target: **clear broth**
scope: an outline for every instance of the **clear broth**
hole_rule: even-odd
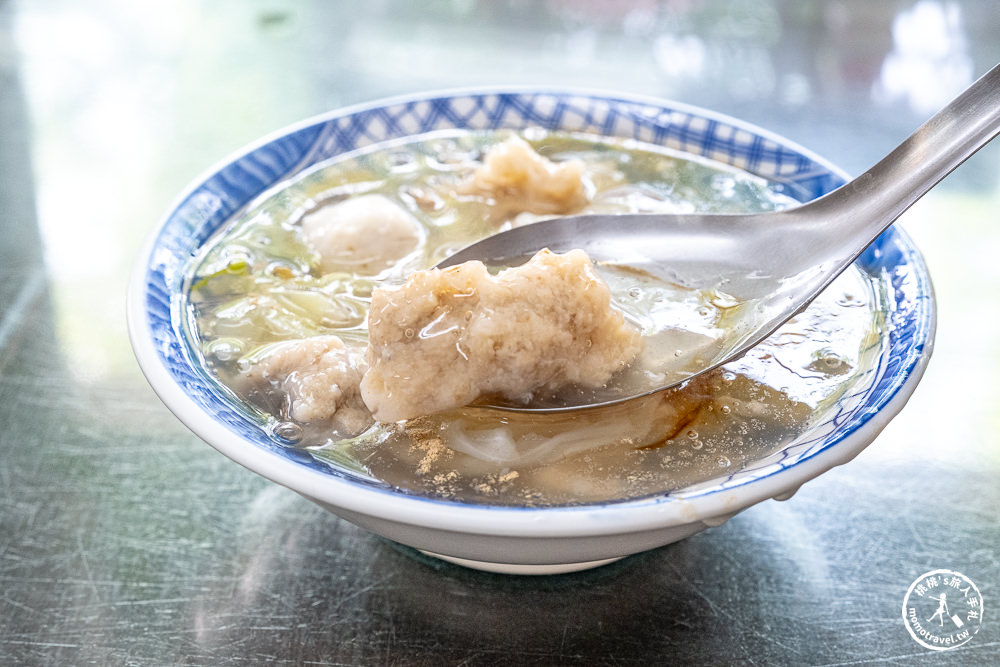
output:
[[[250,386],[243,373],[254,353],[270,343],[332,333],[359,349],[367,343],[367,302],[376,285],[397,283],[412,271],[430,267],[458,248],[532,216],[501,200],[455,192],[476,167],[482,152],[505,137],[504,133],[453,131],[370,148],[318,165],[271,190],[214,237],[192,264],[186,290],[190,343],[211,374],[283,444],[304,448],[316,456],[410,492],[474,503],[551,505],[613,500],[669,491],[731,473],[785,446],[856,384],[882,341],[882,298],[873,279],[851,268],[808,308],[744,358],[676,390],[621,405],[562,416],[525,415],[471,407],[396,424],[375,424],[360,434],[340,433],[327,423],[296,423],[289,418],[287,399],[276,387]],[[779,209],[795,203],[784,187],[732,168],[631,141],[562,133],[529,132],[526,137],[539,152],[553,160],[580,158],[587,166],[592,211],[754,212]],[[319,274],[317,259],[297,234],[301,218],[320,207],[366,192],[382,194],[403,207],[419,221],[424,240],[419,249],[379,275]],[[695,320],[679,323],[693,335],[707,335],[725,323],[725,296],[693,292],[610,267],[600,267],[613,292],[613,303],[641,327],[650,345],[680,347],[662,334],[676,326],[679,301],[697,300]]]

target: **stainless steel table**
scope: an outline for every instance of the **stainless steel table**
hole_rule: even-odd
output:
[[[0,0],[0,664],[729,664],[988,664],[1000,661],[1000,398],[1000,144],[985,148],[901,220],[923,251],[936,282],[941,326],[934,360],[910,404],[871,447],[850,463],[808,484],[789,502],[769,501],[686,541],[589,572],[545,578],[493,576],[436,562],[366,533],[226,460],[189,433],[154,397],[132,359],[123,322],[123,293],[140,242],[183,185],[225,155],[275,128],[345,104],[423,89],[501,83],[576,85],[669,97],[741,117],[795,140],[855,174],[870,165],[966,83],[1000,60],[1000,13],[995,0],[870,2],[771,0],[702,2],[596,1],[283,2],[276,0],[132,3],[119,0]],[[946,651],[929,651],[910,638],[900,613],[910,582],[936,567],[957,570],[979,585],[985,603],[982,629],[967,645]]]

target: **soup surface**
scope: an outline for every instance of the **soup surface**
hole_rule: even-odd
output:
[[[332,417],[296,404],[285,385],[259,369],[274,362],[279,345],[301,357],[307,347],[336,336],[338,343],[309,358],[337,359],[339,378],[360,376],[365,366],[368,309],[373,289],[399,284],[412,272],[432,266],[453,251],[496,231],[554,214],[550,203],[469,188],[488,150],[508,138],[505,133],[453,131],[371,147],[313,167],[267,193],[212,238],[190,267],[186,291],[187,333],[193,351],[244,412],[284,445],[305,448],[317,457],[413,493],[487,504],[547,505],[616,500],[677,489],[729,473],[784,447],[812,421],[824,418],[862,377],[882,341],[882,298],[876,281],[852,267],[808,308],[745,357],[676,389],[617,405],[557,415],[537,415],[470,406],[396,423],[375,423],[360,398],[337,394],[342,405]],[[782,186],[725,166],[630,141],[584,135],[530,131],[522,135],[537,152],[557,164],[582,163],[581,188],[571,209],[554,212],[756,212],[787,207],[796,201]],[[618,266],[596,267],[611,289],[613,305],[643,333],[645,355],[677,354],[697,363],[698,341],[712,341],[736,304],[722,291],[689,289]],[[366,227],[349,242],[316,239],[314,220],[338,215],[361,199],[379,210],[377,234]],[[326,377],[295,366],[282,377],[300,378],[299,390]]]

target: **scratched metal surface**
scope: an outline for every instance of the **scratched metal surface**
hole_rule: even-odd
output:
[[[1000,145],[984,149],[901,221],[926,253],[940,301],[939,345],[924,381],[901,416],[856,460],[805,486],[791,501],[763,503],[719,527],[672,546],[590,572],[549,578],[512,578],[478,573],[424,559],[340,520],[220,457],[183,428],[154,398],[130,356],[122,314],[127,271],[144,235],[187,181],[230,152],[277,127],[344,104],[423,89],[487,83],[571,83],[670,97],[743,117],[794,139],[856,174],[894,145],[965,81],[1000,60],[1000,15],[993,0],[958,2],[689,2],[660,6],[647,2],[296,2],[129,3],[124,0],[0,0],[0,664],[647,664],[656,662],[766,664],[990,664],[1000,659],[1000,527],[1000,389],[1000,300]],[[978,584],[985,600],[984,625],[968,645],[942,653],[924,650],[904,630],[900,610],[907,587],[919,574],[936,568],[957,569]]]

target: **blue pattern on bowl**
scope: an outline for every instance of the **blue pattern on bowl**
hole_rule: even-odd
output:
[[[193,187],[161,224],[149,261],[145,292],[147,318],[160,361],[180,387],[211,417],[253,445],[308,468],[380,489],[389,487],[339,469],[272,438],[263,425],[234,407],[237,402],[194,361],[181,332],[183,317],[176,300],[188,261],[205,240],[258,196],[289,176],[326,159],[379,142],[454,127],[473,129],[521,129],[532,126],[632,138],[726,163],[792,186],[795,194],[805,200],[824,194],[845,182],[842,173],[794,144],[746,124],[706,111],[669,102],[574,92],[559,93],[518,90],[506,92],[443,94],[354,108],[319,117],[251,148]],[[753,482],[779,472],[837,444],[866,423],[891,400],[912,372],[931,340],[934,316],[929,277],[917,250],[902,231],[892,227],[857,260],[862,269],[876,276],[885,271],[891,285],[894,308],[888,326],[888,346],[864,386],[840,401],[836,414],[779,452],[733,474],[671,494],[663,494],[644,500],[664,503],[681,496],[688,499]]]

